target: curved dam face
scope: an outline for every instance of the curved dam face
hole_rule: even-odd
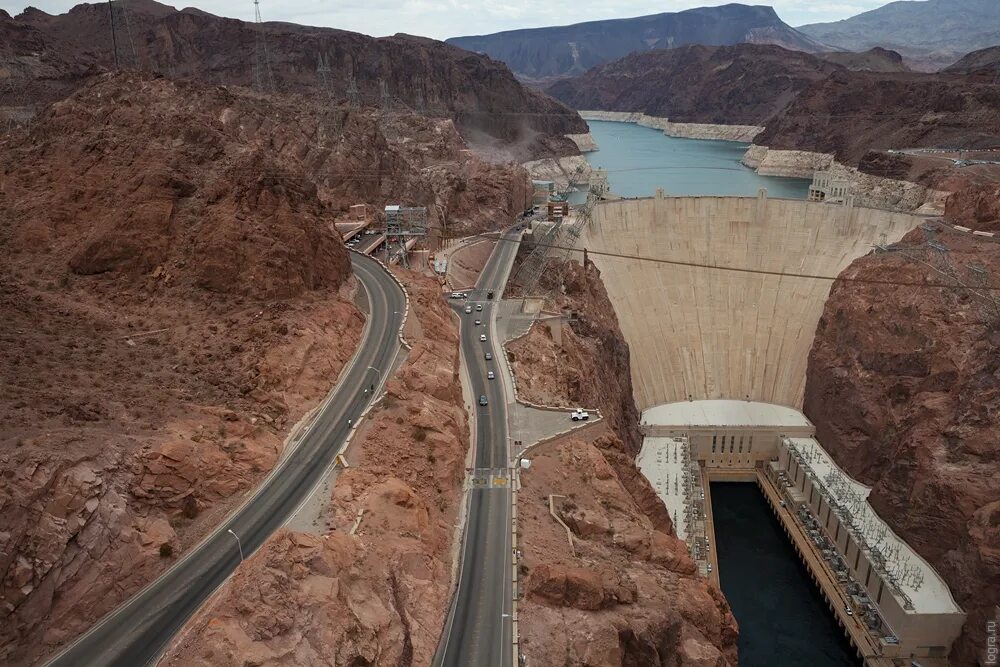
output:
[[[803,398],[808,354],[832,281],[821,279],[759,274],[595,255],[589,257],[599,268],[631,352],[632,377],[639,409],[677,401],[712,399],[744,399],[801,408]],[[835,276],[879,242],[893,243],[924,221],[920,216],[797,200],[737,197],[663,197],[602,202],[595,209],[592,223],[584,230],[579,247],[594,251],[723,267],[828,276]]]

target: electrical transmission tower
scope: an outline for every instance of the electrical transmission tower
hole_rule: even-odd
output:
[[[112,36],[113,53],[116,70],[136,70],[140,69],[134,42],[129,15],[125,0],[109,0],[109,14]]]
[[[521,286],[523,295],[528,296],[536,289],[538,282],[548,266],[554,254],[557,260],[564,262],[574,250],[585,227],[591,223],[594,207],[603,197],[607,189],[606,173],[599,170],[596,176],[596,183],[591,183],[586,202],[577,210],[575,220],[565,225],[562,218],[556,220],[553,226],[542,238],[537,240],[535,246],[519,268],[514,281]],[[554,245],[555,253],[551,253]]]
[[[350,107],[356,110],[360,108],[360,93],[355,78],[353,74],[349,74],[347,80],[346,96]]]
[[[255,18],[255,50],[254,73],[254,86],[260,92],[270,92],[274,91],[274,85],[269,56],[264,32],[262,26],[262,20],[259,5],[259,0],[254,0]]]
[[[318,53],[318,59],[317,72],[320,77],[322,91],[326,92],[328,96],[332,97],[333,94],[331,76],[330,78],[331,70],[322,52]]]
[[[383,113],[387,114],[391,111],[392,103],[392,99],[389,91],[387,82],[383,79],[379,79],[380,97],[380,108]]]

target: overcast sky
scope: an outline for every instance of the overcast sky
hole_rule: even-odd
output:
[[[702,6],[727,4],[726,0],[260,0],[263,20],[277,20],[309,25],[334,27],[379,36],[403,32],[441,39],[454,36],[490,33],[508,29],[559,25],[589,20],[630,17]],[[795,26],[814,22],[838,20],[886,4],[889,0],[770,0],[783,21]],[[253,0],[200,0],[195,6],[212,14],[253,21]],[[29,4],[49,13],[62,13],[78,3],[70,0],[0,0],[0,7],[12,14],[19,13]],[[191,6],[160,0],[178,7]],[[768,4],[766,0],[756,0],[760,4]],[[750,5],[755,0],[744,0]]]

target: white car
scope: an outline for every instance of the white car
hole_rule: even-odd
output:
[[[487,340],[487,336],[484,334],[480,334],[479,340],[482,342],[486,342]]]
[[[471,305],[466,305],[464,309],[464,311],[466,314],[470,314],[472,313],[472,309]]]
[[[571,413],[571,417],[572,421],[588,420],[590,415],[587,411],[578,408]]]
[[[477,304],[476,306],[476,310],[478,311],[482,311],[483,309],[483,305],[481,304]]]
[[[491,380],[495,379],[495,373],[492,371],[488,371],[487,376],[488,379]]]
[[[474,322],[476,326],[480,326],[482,323],[483,322],[479,319],[476,319]]]

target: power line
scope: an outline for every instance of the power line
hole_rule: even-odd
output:
[[[683,260],[674,260],[647,256],[596,250],[587,248],[586,253],[590,256],[601,256],[616,259],[625,259],[630,261],[647,262],[683,267],[733,272],[743,274],[753,274],[780,277],[821,280],[832,282],[839,282],[902,287],[973,290],[973,288],[962,285],[856,277],[800,273],[740,267],[730,267]],[[507,239],[495,236],[497,231],[470,235],[471,238],[480,238],[502,242],[520,242],[513,239]],[[582,254],[585,250],[578,250],[574,247],[553,243],[545,244],[550,249],[565,250]],[[984,285],[977,288],[986,291],[1000,291],[1000,285]]]

